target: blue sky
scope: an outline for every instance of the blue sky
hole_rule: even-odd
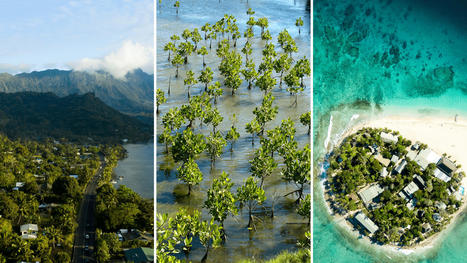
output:
[[[114,69],[119,72],[136,67],[141,67],[146,71],[153,71],[153,26],[153,2],[149,0],[81,0],[72,1],[58,0],[0,0],[0,72],[16,73],[49,68],[59,68],[63,69],[78,68],[84,70],[101,68],[110,70]]]

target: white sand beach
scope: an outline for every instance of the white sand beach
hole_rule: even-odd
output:
[[[395,131],[399,131],[402,136],[414,142],[419,141],[428,145],[429,148],[441,155],[445,152],[454,161],[458,164],[462,164],[460,171],[464,171],[467,164],[467,121],[452,117],[429,117],[391,116],[377,116],[372,119],[360,123],[347,130],[341,137],[339,142],[349,135],[364,127],[383,128],[388,128]],[[451,222],[447,228],[439,233],[434,235],[420,243],[410,247],[402,249],[398,247],[387,245],[382,247],[370,243],[369,239],[363,238],[363,242],[376,247],[393,252],[406,254],[421,253],[434,247],[455,225],[460,213],[467,207],[466,196],[464,194],[462,207],[455,213],[452,216]],[[360,236],[356,231],[352,231],[353,227],[350,223],[345,220],[339,220],[336,217],[336,223],[342,227],[347,229],[356,236]],[[464,188],[467,188],[467,177],[464,177],[461,183]]]

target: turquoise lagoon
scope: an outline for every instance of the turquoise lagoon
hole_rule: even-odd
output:
[[[467,6],[466,1],[398,1],[394,0],[376,1],[355,0],[351,1],[330,1],[322,0],[314,2],[314,73],[313,77],[314,151],[313,260],[319,262],[467,262],[467,219],[463,213],[456,224],[444,232],[441,240],[430,249],[408,255],[398,252],[387,252],[363,245],[360,241],[336,226],[328,212],[322,196],[321,183],[323,176],[322,162],[329,149],[325,145],[331,145],[336,142],[345,130],[359,122],[375,116],[389,115],[433,116],[453,119],[456,114],[463,120],[467,120],[467,18],[466,14]]]

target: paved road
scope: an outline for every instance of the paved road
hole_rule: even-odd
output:
[[[95,220],[95,212],[96,192],[98,179],[101,174],[102,170],[105,165],[105,161],[104,156],[100,154],[101,166],[86,187],[83,198],[81,202],[78,217],[78,226],[75,231],[72,263],[95,262],[94,256],[95,238],[96,223]],[[84,238],[87,233],[89,235],[89,239]],[[89,248],[86,250],[86,246]]]

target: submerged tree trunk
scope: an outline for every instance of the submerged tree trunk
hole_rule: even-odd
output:
[[[209,244],[208,247],[207,246],[205,254],[201,260],[201,263],[205,263],[207,259],[209,250]]]
[[[224,223],[222,220],[221,225],[222,228],[220,232],[222,241],[222,242],[220,243],[225,244],[226,240],[226,235],[224,227]]]
[[[252,214],[251,207],[249,207],[249,219],[248,226],[246,227],[251,228],[253,224],[253,219]]]
[[[171,88],[171,77],[169,74],[169,78],[168,93],[169,97],[171,92],[169,91],[171,91],[170,86]]]
[[[283,71],[281,71],[280,78],[280,87],[279,85],[280,89],[282,89],[282,81],[283,75]]]

